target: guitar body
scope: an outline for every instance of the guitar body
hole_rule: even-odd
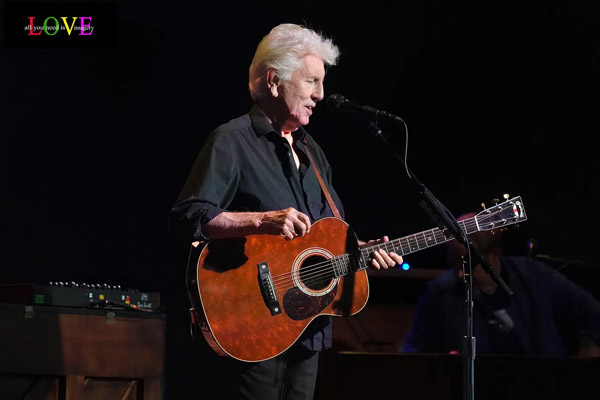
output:
[[[250,235],[242,238],[213,240],[201,246],[193,246],[188,266],[187,285],[195,317],[210,345],[218,352],[243,361],[261,361],[277,356],[290,347],[299,337],[313,319],[320,315],[347,316],[358,312],[367,304],[369,289],[366,269],[336,277],[326,261],[338,256],[355,251],[358,247],[356,236],[346,223],[336,218],[325,218],[312,225],[310,233],[287,242],[282,236],[266,235]],[[270,303],[266,288],[273,288],[275,299]],[[268,278],[260,274],[261,268],[269,271]],[[273,286],[260,286],[269,279]]]
[[[264,235],[250,235],[242,238],[215,240],[202,244],[193,243],[187,270],[187,288],[192,307],[191,312],[194,325],[199,326],[209,344],[216,352],[249,362],[266,360],[281,354],[295,342],[313,319],[320,315],[347,316],[357,313],[365,306],[369,295],[367,269],[374,251],[382,249],[404,256],[455,239],[447,231],[436,228],[359,249],[355,234],[345,222],[336,218],[325,218],[314,223],[309,234],[287,242],[282,236]],[[522,198],[516,197],[479,212],[476,216],[459,221],[459,227],[466,235],[481,231],[502,230],[511,225],[527,220]]]

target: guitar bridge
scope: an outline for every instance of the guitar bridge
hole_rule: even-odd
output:
[[[258,276],[259,284],[265,305],[270,309],[271,315],[276,315],[281,313],[281,309],[275,290],[271,277],[270,271],[267,262],[263,262],[258,264],[257,263],[258,272]]]

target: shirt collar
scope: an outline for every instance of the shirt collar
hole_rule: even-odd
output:
[[[254,104],[248,114],[251,120],[253,129],[256,133],[257,137],[260,137],[272,132],[276,133],[274,129],[265,115],[257,104]],[[292,133],[294,140],[302,141],[306,138],[307,133],[301,125],[299,129]]]
[[[254,104],[248,114],[251,120],[252,126],[258,138],[270,132],[274,132],[274,129],[265,115],[262,111],[257,104]]]

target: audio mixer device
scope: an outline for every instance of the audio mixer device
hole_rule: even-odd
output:
[[[47,284],[6,284],[0,285],[0,303],[73,307],[124,310],[157,311],[160,307],[160,293],[148,292],[143,292],[133,289],[123,289],[118,285],[76,283],[72,282],[51,282]]]

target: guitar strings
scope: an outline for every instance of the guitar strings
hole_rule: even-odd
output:
[[[329,267],[335,267],[336,262],[340,267],[340,269],[347,269],[350,265],[352,258],[350,254],[343,254],[303,268],[302,267],[300,273],[298,270],[287,272],[283,274],[272,277],[272,281],[276,284],[279,284],[293,280],[301,274],[304,279],[316,276],[314,274],[318,274],[325,269],[329,271]],[[364,253],[369,249],[359,249],[359,250],[364,258]],[[386,242],[386,246],[391,242]]]
[[[308,267],[303,268],[303,275],[308,276],[308,272],[321,269],[321,267],[328,266],[328,264],[333,264],[337,261],[340,261],[340,257],[347,256],[345,257],[350,258],[349,254],[332,258],[319,263],[314,264]],[[389,252],[390,250],[394,251],[396,248],[395,244],[397,241],[400,246],[400,241],[406,238],[400,238],[390,241],[381,243],[365,249],[360,249],[363,257],[366,255],[364,253],[366,249],[368,254],[373,253],[369,250],[373,247],[385,248],[385,250]],[[297,272],[292,271],[272,277],[273,282],[281,282],[282,279],[286,279],[291,275],[297,275]],[[420,249],[419,243],[423,242],[416,239],[417,243],[417,247]],[[410,252],[404,252],[401,248],[403,255],[410,254]],[[472,222],[472,227],[476,227],[475,222],[469,221]],[[344,265],[342,266],[346,267],[349,265]],[[439,244],[436,240],[436,244]],[[438,233],[442,233],[441,231]]]
[[[300,272],[296,271],[288,274],[288,279],[274,283],[275,289],[279,292],[284,291],[297,286],[295,279],[299,279],[304,285],[310,287],[314,284],[321,282],[321,286],[325,287],[329,285],[322,282],[325,281],[330,282],[336,275],[331,267],[336,262],[326,262],[321,265],[320,268],[313,268],[313,271],[310,273],[304,270]],[[346,275],[345,273],[340,276]]]
[[[304,268],[299,271],[297,270],[285,273],[277,276],[273,278],[274,285],[277,290],[285,291],[296,286],[295,279],[299,278],[307,287],[325,280],[330,281],[334,278],[336,278],[334,269],[331,267],[338,263],[342,269],[348,270],[352,261],[352,257],[348,254],[344,254]],[[359,249],[363,258],[372,253],[370,250],[374,247],[385,248],[386,251],[395,250],[394,242],[401,240],[396,238],[395,240],[377,244],[369,248]],[[348,273],[340,275],[346,275]]]
[[[329,268],[337,262],[342,263],[344,268],[346,268],[350,265],[346,262],[350,260],[350,255],[342,255],[310,266],[302,269],[302,271],[293,271],[273,277],[274,284],[277,289],[286,290],[297,285],[294,283],[295,278],[300,278],[304,284],[309,286],[325,279],[330,280],[335,277],[333,270]],[[401,239],[394,239],[396,240],[378,244],[372,247],[385,247],[387,252],[389,251],[388,247],[392,245],[392,250],[396,250],[393,245],[395,241],[399,241]],[[467,223],[463,224],[465,229],[467,228],[467,224],[470,223],[471,227],[476,227],[474,221],[463,220]],[[360,249],[362,254],[366,249],[369,254],[370,248]],[[444,237],[444,242],[453,239]]]
[[[290,272],[285,274],[286,276],[276,282],[272,282],[277,289],[286,290],[297,285],[295,283],[295,278],[300,278],[304,284],[310,286],[310,285],[318,282],[329,275],[331,275],[330,279],[336,277],[333,268],[334,263],[340,260],[333,260],[339,258],[337,257],[332,258],[316,265],[316,264],[303,269]]]
[[[344,255],[337,256],[309,266],[307,267],[301,268],[301,274],[304,277],[310,277],[327,267],[335,267],[336,262],[340,267],[340,269],[347,269],[350,265],[351,256],[348,254],[342,254]],[[297,270],[282,274],[272,278],[272,281],[276,283],[281,283],[291,276],[296,276],[301,275]]]
[[[280,290],[285,291],[296,286],[295,282],[295,278],[301,279],[304,284],[309,286],[325,279],[329,281],[336,277],[332,267],[338,262],[345,270],[350,266],[349,261],[352,259],[350,255],[344,254],[312,265],[301,270],[292,271],[272,277],[273,284],[276,290]],[[463,229],[468,232],[470,228],[475,228],[475,232],[479,230],[477,224],[485,224],[487,219],[490,219],[503,210],[502,209],[482,216],[477,216],[458,222],[463,225]],[[375,247],[380,248],[384,248],[389,251],[388,247],[390,246],[395,250],[394,242],[400,243],[400,250],[402,250],[400,240],[406,238],[399,238],[363,249],[359,249],[363,258],[365,249],[370,254],[370,250]],[[417,246],[420,250],[419,242],[415,233],[414,237],[417,242]],[[453,237],[446,238],[444,235],[444,242],[454,239]],[[437,230],[442,233],[444,232],[438,228],[433,228],[432,232]]]
[[[385,247],[389,251],[388,247],[392,246],[391,250],[395,250],[395,243],[398,242],[402,251],[403,255],[409,254],[412,252],[404,252],[401,247],[401,240],[408,238],[404,237],[381,243],[362,249],[358,249],[361,253],[365,250],[369,250],[375,247]],[[477,228],[477,225],[474,217],[469,219],[458,221],[464,225],[464,229],[468,231],[468,228]],[[306,271],[317,268],[326,264],[330,261],[335,261],[339,256],[320,263],[313,264],[309,267],[305,268],[305,272]],[[283,274],[277,275],[272,277],[273,281],[276,281],[282,278],[286,278],[288,274],[289,276],[293,272],[288,272]],[[432,233],[435,238],[444,232],[437,228],[435,228],[430,231],[434,231],[437,229],[438,232]],[[418,248],[421,249],[419,244],[423,242],[423,240],[420,241],[416,236],[417,234],[413,235],[408,236],[414,236]],[[444,237],[444,242],[453,239],[453,237],[448,239]],[[408,243],[408,247],[410,251],[410,243]],[[430,247],[429,245],[424,248]],[[439,244],[436,240],[436,244]]]
[[[344,263],[343,267],[346,268],[350,265],[346,262],[350,260],[350,255],[342,255],[310,266],[302,269],[302,271],[293,271],[273,277],[274,284],[277,289],[286,290],[297,285],[294,283],[295,278],[300,278],[304,284],[309,286],[325,279],[330,280],[336,276],[329,267],[334,265],[337,262]],[[393,242],[401,240],[403,238],[392,241],[381,243],[372,247],[385,247],[387,252],[389,251],[388,247],[392,246],[391,250],[395,250]],[[467,230],[467,223],[470,223],[471,227],[476,227],[474,221],[463,220],[467,222],[463,224],[465,229]],[[370,255],[370,248],[360,249],[363,257],[366,249]],[[453,239],[444,237],[444,242]]]

